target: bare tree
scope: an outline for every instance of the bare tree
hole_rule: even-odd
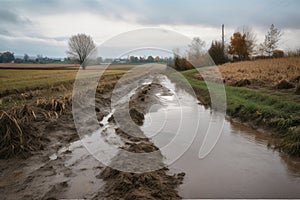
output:
[[[79,62],[83,69],[85,69],[85,67],[83,64],[86,58],[96,46],[91,36],[90,36],[83,34],[76,34],[78,35],[74,35],[70,38],[68,43],[69,49],[67,52],[68,55],[73,59],[74,59]]]
[[[242,26],[244,27],[239,27],[237,31],[238,32],[239,32],[243,35],[245,35],[246,45],[247,51],[248,55],[249,55],[253,54],[255,46],[256,46],[257,38],[257,36],[252,27],[246,26]]]
[[[194,37],[196,38],[193,38],[192,42],[189,46],[188,54],[188,58],[195,67],[203,66],[205,58],[205,52],[204,48],[205,46],[205,42],[198,37]]]
[[[272,24],[269,30],[265,36],[265,40],[264,41],[261,45],[261,48],[262,46],[265,52],[266,52],[269,57],[271,57],[271,56],[278,46],[278,44],[282,35],[281,31],[279,29],[275,28],[274,24]]]
[[[265,48],[263,44],[262,43],[260,44],[259,45],[256,50],[256,54],[262,57],[263,57],[265,52]]]

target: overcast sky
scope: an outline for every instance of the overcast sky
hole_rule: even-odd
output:
[[[284,33],[280,45],[281,49],[286,50],[300,47],[300,0],[252,0],[245,1],[239,0],[211,0],[207,1],[195,0],[109,0],[86,0],[82,1],[76,0],[49,0],[45,1],[35,0],[0,0],[0,51],[11,51],[18,55],[22,55],[26,53],[33,56],[40,54],[51,57],[66,57],[67,41],[70,36],[79,33],[85,33],[92,36],[97,44],[101,44],[108,39],[118,34],[136,29],[150,27],[160,27],[176,31],[192,38],[196,36],[206,41],[208,48],[212,40],[221,40],[221,25],[225,24],[226,39],[228,42],[230,37],[237,28],[245,25],[253,28],[257,35],[258,43],[262,42],[265,34],[272,23]]]

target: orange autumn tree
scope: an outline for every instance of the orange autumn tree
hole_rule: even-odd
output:
[[[246,35],[247,34],[243,34],[243,35],[239,32],[235,32],[231,38],[230,39],[230,43],[229,47],[228,52],[234,56],[237,56],[238,60],[240,60],[240,61],[249,59],[249,54],[247,46]]]

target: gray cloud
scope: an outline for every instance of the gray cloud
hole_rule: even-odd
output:
[[[12,34],[8,31],[4,29],[0,29],[0,35],[10,35]]]
[[[30,12],[33,10],[36,15],[47,15],[67,13],[92,13],[104,17],[127,21],[132,20],[142,25],[158,25],[162,24],[175,25],[196,25],[219,26],[224,23],[228,26],[233,27],[244,25],[261,26],[268,26],[274,23],[283,28],[300,28],[300,14],[299,10],[300,6],[300,1],[296,0],[253,0],[249,1],[231,0],[212,0],[208,1],[190,0],[180,1],[182,0],[167,0],[163,1],[155,0],[117,0],[113,1],[109,0],[87,0],[83,1],[77,0],[63,0],[65,1],[53,0],[42,1],[34,0],[18,1],[18,5],[6,2],[7,7],[15,6],[16,8],[25,12]],[[12,13],[8,13],[7,18],[12,21],[17,20],[17,16]],[[128,18],[128,15],[134,15],[135,19]]]
[[[4,8],[0,8],[0,35],[11,36],[15,35],[15,33],[21,31],[26,30],[26,27],[32,25],[32,23],[30,19],[20,14],[17,14],[17,12],[11,9]]]
[[[22,42],[18,39],[19,45],[12,41],[14,36],[16,38],[22,36],[27,38],[31,38],[35,46],[40,48],[35,49],[49,52],[48,49],[54,49],[50,52],[54,54],[55,45],[51,47],[51,42],[47,44],[41,41],[63,42],[67,40],[69,36],[64,36],[63,27],[56,27],[62,29],[62,34],[58,37],[48,37],[39,33],[39,25],[35,20],[42,16],[50,17],[59,14],[70,14],[74,15],[74,21],[82,13],[87,13],[107,19],[116,20],[126,23],[134,23],[142,26],[171,25],[181,25],[219,27],[222,23],[229,29],[233,29],[245,25],[249,26],[263,33],[267,30],[272,23],[277,27],[284,30],[300,30],[300,11],[300,0],[253,0],[249,1],[231,0],[212,0],[208,1],[192,0],[166,0],[162,1],[158,0],[83,0],[52,0],[42,1],[38,0],[16,1],[1,1],[0,16],[0,35],[12,36],[9,40],[2,37],[0,51],[9,48],[10,44],[17,53],[18,48],[23,51],[31,46],[28,40]],[[48,48],[41,48],[43,45]]]
[[[138,13],[140,17],[137,21],[142,24],[148,24],[155,25],[160,24],[187,25],[196,25],[219,26],[223,23],[230,27],[235,27],[245,25],[268,27],[273,23],[282,28],[300,28],[300,14],[299,10],[300,6],[300,1],[288,0],[281,1],[267,0],[262,1],[258,0],[244,1],[231,0],[227,1],[220,0],[200,1],[184,0],[186,1],[162,1],[159,3],[153,3],[153,1],[146,1],[145,5],[141,8],[131,7],[126,9],[129,11]]]
[[[13,10],[5,9],[1,8],[0,11],[0,22],[2,25],[9,24],[29,24],[32,22],[29,19],[12,11]]]
[[[65,54],[65,47],[60,44],[56,44],[58,43],[54,40],[49,40],[37,38],[19,37],[1,36],[0,34],[0,42],[1,46],[0,48],[0,52],[5,51],[9,51],[13,52],[17,55],[24,55],[24,53],[31,55],[44,54],[42,55],[53,57],[63,57]]]

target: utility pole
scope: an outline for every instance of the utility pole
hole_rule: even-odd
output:
[[[225,47],[224,34],[224,24],[222,24],[222,46],[224,52]]]

